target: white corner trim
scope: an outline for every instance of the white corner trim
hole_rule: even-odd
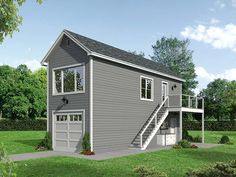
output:
[[[146,76],[141,75],[140,78],[140,100],[145,101],[154,101],[154,79]],[[142,97],[142,78],[151,80],[152,81],[151,86],[151,99],[143,98]]]
[[[93,151],[93,59],[94,58],[90,57],[90,139],[91,151]]]
[[[45,66],[47,67],[47,133],[49,130],[49,66]]]

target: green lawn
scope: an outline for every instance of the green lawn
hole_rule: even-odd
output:
[[[17,172],[18,176],[26,177],[28,176],[32,177],[36,176],[53,177],[55,176],[60,177],[78,177],[112,177],[121,177],[136,176],[134,172],[133,173],[133,168],[139,165],[145,165],[150,167],[154,167],[166,173],[170,176],[177,177],[181,176],[190,168],[199,168],[204,167],[211,163],[222,161],[227,161],[231,160],[236,159],[236,136],[236,132],[206,132],[205,136],[207,143],[215,143],[219,141],[220,137],[224,134],[229,135],[231,140],[235,143],[234,145],[226,145],[209,149],[184,149],[178,150],[174,149],[135,155],[107,160],[101,161],[94,161],[82,159],[66,157],[53,157],[42,159],[31,160],[19,162],[16,164],[18,165]],[[201,132],[191,132],[191,134],[196,134]]]
[[[34,152],[36,151],[35,148],[38,143],[43,139],[45,135],[45,131],[0,131],[0,143],[3,143],[5,148],[7,149],[8,154],[17,154],[21,153]]]

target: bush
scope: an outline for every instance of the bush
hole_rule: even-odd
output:
[[[191,141],[193,140],[193,137],[190,135],[189,134],[187,130],[183,130],[182,134],[182,138],[186,140]]]
[[[191,143],[186,140],[182,140],[178,142],[179,143],[177,144],[183,148],[191,148]]]
[[[6,149],[4,148],[3,144],[1,144],[0,149],[0,177],[16,177],[16,173],[14,172],[16,167],[14,163],[11,161],[7,155]]]
[[[223,135],[220,140],[219,143],[220,144],[231,144],[229,137],[225,135]]]
[[[86,132],[84,135],[82,144],[83,150],[81,153],[81,154],[88,155],[94,155],[95,154],[92,150],[91,152],[90,137],[89,133]]]
[[[235,177],[236,175],[236,161],[233,161],[229,163],[216,163],[215,165],[208,167],[210,168],[195,170],[191,170],[187,172],[185,176],[188,177],[221,177]]]
[[[236,121],[206,121],[205,120],[204,125],[205,130],[212,131],[227,131],[225,130],[232,131],[236,131]],[[183,124],[183,129],[190,130],[200,130],[202,129],[202,125],[201,122],[197,121],[184,121]]]
[[[189,134],[187,130],[183,130],[182,137],[184,139],[191,142],[201,142],[202,140],[201,136],[197,135],[199,136],[194,137],[190,135]]]
[[[202,137],[198,135],[199,136],[193,137],[192,142],[202,142]]]
[[[183,147],[177,144],[176,144],[172,146],[172,148],[177,149],[181,149]]]
[[[47,119],[43,119],[29,120],[14,120],[2,119],[4,120],[0,120],[0,131],[18,131],[35,130],[46,130],[47,128]]]
[[[198,146],[194,144],[193,145],[192,143],[191,148],[196,149],[198,148]]]
[[[154,168],[148,168],[144,166],[139,166],[135,168],[134,171],[135,172],[141,177],[166,177],[168,176],[164,173],[159,171]]]
[[[46,134],[43,140],[37,145],[36,150],[41,150],[39,151],[46,150],[52,150],[52,138],[49,132],[46,132]]]

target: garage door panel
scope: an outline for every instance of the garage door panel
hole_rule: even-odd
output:
[[[69,123],[69,130],[73,130],[71,131],[78,130],[82,130],[82,124],[80,123]]]
[[[67,139],[68,137],[67,133],[65,132],[56,132],[56,139]]]
[[[67,123],[57,123],[56,126],[56,132],[57,130],[62,131],[67,131]]]
[[[81,139],[82,135],[81,137],[82,133],[83,132],[70,132],[69,135],[69,139],[76,140],[81,140]]]
[[[55,150],[70,151],[76,152],[80,150],[81,150],[82,145],[83,131],[83,120],[84,120],[82,112],[74,113],[76,112],[71,112],[66,113],[65,112],[61,113],[56,113],[54,117],[54,146]]]
[[[77,141],[70,141],[69,143],[69,147],[72,148],[76,148],[80,147],[81,143]]]
[[[68,145],[68,144],[67,140],[56,140],[56,146],[59,147],[67,147]]]

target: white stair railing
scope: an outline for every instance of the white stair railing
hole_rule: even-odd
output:
[[[157,115],[161,108],[165,106],[164,105],[168,103],[167,100],[168,102],[168,95],[159,107],[154,113],[153,115],[146,126],[145,127],[140,134],[140,145],[141,149],[144,149],[147,147],[144,148],[143,145],[143,135],[153,120],[155,119],[155,128],[152,130],[154,131],[157,126],[159,122],[157,120]],[[145,140],[147,141],[149,137]],[[168,111],[166,111],[167,113],[168,115]]]

